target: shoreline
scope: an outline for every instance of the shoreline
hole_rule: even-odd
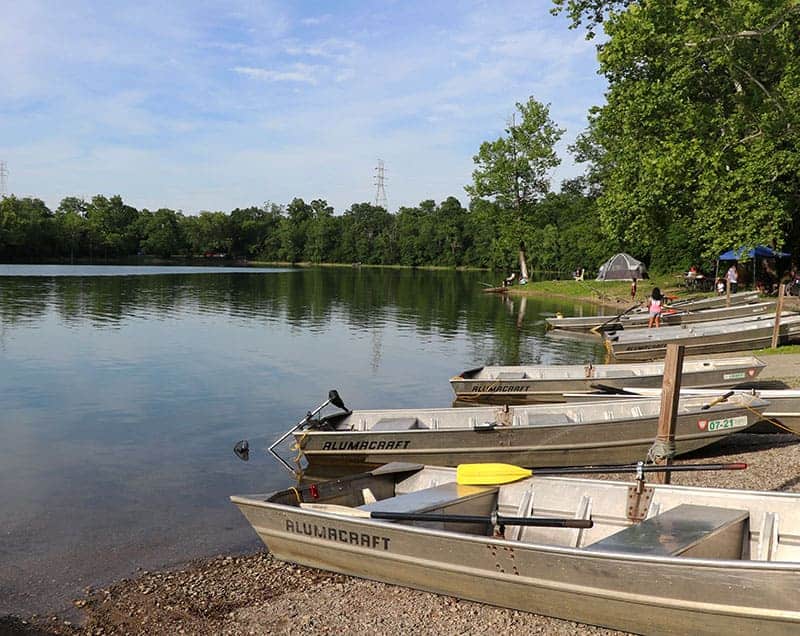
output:
[[[142,570],[105,588],[90,589],[68,609],[33,617],[0,616],[0,634],[92,634],[139,633],[160,634],[239,634],[296,633],[298,627],[309,633],[345,632],[355,634],[393,633],[452,634],[500,629],[555,634],[592,634],[615,635],[619,632],[398,587],[280,562],[262,549],[252,553],[226,554],[182,563],[152,571]],[[744,435],[708,449],[703,458],[724,452],[719,461],[745,461],[753,467],[744,474],[683,473],[672,481],[677,484],[800,491],[800,456],[797,437],[789,435]],[[758,352],[768,364],[758,380],[778,380],[800,387],[800,353],[786,353]],[[600,301],[566,295],[564,299],[601,305]],[[532,289],[516,296],[554,295],[548,292]],[[389,611],[376,618],[375,607]],[[726,355],[748,355],[744,352]]]
[[[277,634],[316,633],[379,634],[410,633],[452,635],[493,631],[566,635],[575,633],[608,636],[618,636],[624,632],[511,610],[278,561],[263,548],[251,554],[225,555],[190,561],[178,567],[151,572],[142,570],[134,579],[124,579],[106,588],[90,590],[73,604],[83,612],[82,624],[65,623],[62,617],[0,618],[0,632],[6,634],[49,634],[104,636],[108,634],[148,633],[153,635],[192,634]],[[738,434],[679,460],[686,463],[717,462],[747,462],[751,469],[743,472],[690,472],[673,474],[673,484],[800,492],[800,439],[793,434]]]

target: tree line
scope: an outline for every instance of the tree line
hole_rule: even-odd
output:
[[[504,236],[502,203],[475,198],[467,208],[454,196],[437,203],[429,199],[414,207],[401,207],[395,215],[368,203],[356,203],[339,216],[323,199],[307,202],[297,197],[287,205],[271,203],[223,212],[219,211],[188,215],[171,209],[139,210],[125,203],[121,197],[96,195],[89,200],[67,196],[53,212],[40,199],[9,196],[0,200],[0,259],[7,262],[58,260],[80,262],[125,259],[133,256],[174,257],[221,257],[272,262],[352,263],[417,266],[472,266],[506,270],[515,267],[517,246],[514,240]],[[528,244],[537,246],[530,256],[531,266],[538,270],[571,271],[586,262],[602,260],[606,250],[599,250],[591,234],[597,221],[593,198],[584,193],[581,180],[565,183],[561,193],[548,193],[536,206],[537,223],[531,222],[525,229]]]
[[[617,251],[627,251],[658,273],[707,264],[726,249],[763,244],[795,253],[800,245],[800,46],[800,5],[794,0],[748,0],[677,2],[647,2],[643,0],[553,0],[553,12],[567,14],[574,29],[585,25],[589,39],[601,28],[606,38],[598,48],[599,71],[607,79],[606,104],[590,109],[587,128],[570,148],[577,161],[587,165],[585,176],[563,183],[559,193],[551,192],[548,174],[561,162],[554,149],[564,132],[550,117],[549,107],[531,97],[518,104],[501,137],[479,147],[471,183],[464,187],[471,200],[465,208],[456,197],[402,208],[395,214],[367,203],[357,203],[338,216],[324,200],[290,202],[189,216],[167,209],[137,211],[117,197],[65,198],[53,213],[39,200],[7,197],[0,201],[0,259],[119,258],[137,254],[164,256],[218,254],[269,261],[464,266],[526,271],[528,267],[566,272],[581,266],[591,271]]]

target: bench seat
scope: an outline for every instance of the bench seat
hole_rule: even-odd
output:
[[[700,558],[742,559],[746,541],[749,535],[749,511],[687,504],[682,504],[622,530],[586,547],[587,551],[615,552],[648,556],[680,556]]]

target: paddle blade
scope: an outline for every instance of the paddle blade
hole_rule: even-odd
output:
[[[462,464],[457,466],[457,483],[464,485],[491,485],[508,483],[532,476],[532,471],[514,465],[499,463],[478,463],[476,464]]]

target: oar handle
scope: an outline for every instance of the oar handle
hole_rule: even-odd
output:
[[[592,520],[580,519],[572,519],[537,517],[510,517],[499,515],[486,516],[482,515],[465,515],[430,513],[415,513],[385,512],[373,511],[369,516],[374,519],[401,521],[442,522],[459,523],[473,523],[522,526],[556,527],[573,528],[591,528],[593,524]]]
[[[724,394],[716,398],[707,404],[702,405],[701,410],[706,410],[719,403],[725,401],[735,393],[734,391],[729,391]]]
[[[539,476],[550,475],[575,474],[637,473],[640,469],[644,472],[680,472],[722,470],[742,470],[748,468],[746,463],[713,463],[711,464],[689,464],[661,466],[657,465],[645,465],[640,467],[636,465],[603,466],[587,467],[566,467],[533,469],[534,474]]]

